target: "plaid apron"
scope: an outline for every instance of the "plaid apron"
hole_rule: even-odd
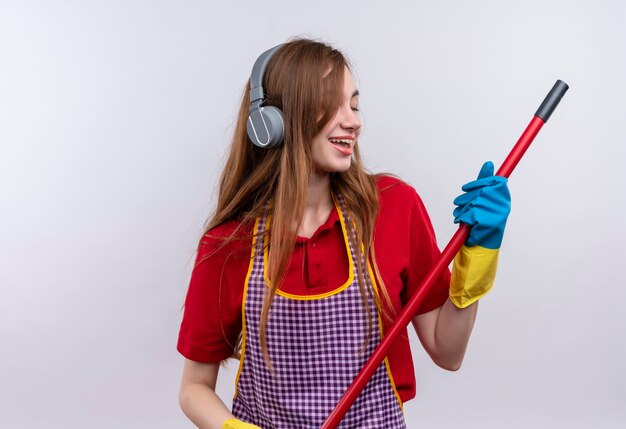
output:
[[[237,418],[257,425],[264,429],[319,429],[380,341],[380,323],[376,306],[371,298],[369,304],[374,320],[371,337],[365,352],[360,352],[369,331],[356,271],[356,252],[347,239],[343,201],[339,195],[337,203],[352,272],[347,283],[332,292],[315,296],[296,296],[278,292],[272,303],[266,333],[269,354],[275,373],[269,370],[262,356],[260,342],[260,317],[264,291],[268,289],[265,273],[266,254],[263,249],[263,240],[257,240],[252,244],[255,249],[244,291],[244,334],[242,354],[232,411]],[[385,429],[406,428],[400,403],[385,359],[338,427],[342,429]],[[257,220],[255,232],[264,230],[268,220],[264,217]]]

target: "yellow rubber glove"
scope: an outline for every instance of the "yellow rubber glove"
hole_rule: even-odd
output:
[[[226,420],[223,424],[222,429],[261,429],[260,427],[252,424],[247,423],[237,419],[233,418],[233,419]]]
[[[476,246],[470,247],[463,245],[455,257],[451,274],[450,295],[451,301],[459,308],[465,308],[484,296],[490,291],[493,285],[495,278],[498,260],[499,249],[491,249],[480,246]]]

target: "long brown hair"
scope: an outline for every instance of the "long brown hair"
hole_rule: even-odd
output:
[[[249,82],[242,100],[228,158],[221,176],[216,211],[206,224],[205,234],[215,227],[234,219],[240,223],[231,236],[224,239],[223,246],[235,239],[253,240],[251,236],[243,236],[239,233],[243,225],[248,225],[261,216],[266,202],[271,202],[269,210],[272,220],[269,230],[257,232],[257,240],[263,240],[269,234],[269,261],[268,274],[270,285],[265,294],[260,323],[260,340],[265,360],[272,368],[267,349],[266,333],[271,304],[282,282],[295,244],[298,228],[302,221],[310,174],[313,169],[310,142],[335,115],[340,105],[345,68],[350,69],[349,63],[342,53],[326,44],[308,39],[295,39],[283,45],[269,61],[264,75],[263,86],[267,95],[266,105],[276,106],[284,112],[284,144],[272,149],[265,149],[254,146],[247,136],[246,125],[250,107]],[[354,148],[350,169],[341,173],[331,173],[331,192],[343,195],[348,219],[346,223],[349,238],[356,250],[363,246],[365,262],[370,258],[375,277],[385,303],[375,291],[366,266],[361,258],[357,258],[357,270],[361,292],[367,313],[370,337],[373,327],[372,315],[368,304],[368,297],[372,298],[381,314],[390,318],[389,311],[393,311],[376,263],[373,246],[374,224],[380,207],[375,175],[369,174],[364,169],[357,144]]]

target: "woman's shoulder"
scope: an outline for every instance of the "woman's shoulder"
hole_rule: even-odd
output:
[[[381,204],[389,203],[395,206],[399,204],[412,204],[416,202],[421,203],[421,200],[414,187],[405,181],[395,176],[385,173],[385,174],[376,174],[376,182],[381,200]]]
[[[252,234],[254,226],[254,221],[235,219],[224,222],[209,229],[204,233],[203,238],[214,240],[219,240],[230,237],[235,238],[240,238],[244,236],[249,236]]]
[[[199,254],[209,255],[230,254],[239,251],[249,251],[251,244],[254,226],[253,222],[249,221],[235,220],[230,220],[214,227],[204,232],[199,241],[198,246],[198,250]]]

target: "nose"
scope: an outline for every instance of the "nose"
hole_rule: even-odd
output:
[[[340,124],[343,129],[350,130],[355,132],[359,130],[361,126],[361,123],[358,111],[354,111],[350,105],[340,108],[341,114],[341,119]]]

